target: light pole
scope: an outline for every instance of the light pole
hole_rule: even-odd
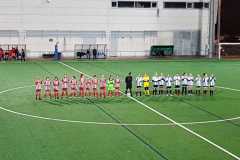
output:
[[[221,44],[220,46],[221,38],[220,40],[221,36],[221,0],[218,0],[218,21],[217,32],[217,36],[218,50],[218,58],[220,61],[221,57]]]

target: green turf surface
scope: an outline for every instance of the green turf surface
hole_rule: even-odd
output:
[[[125,96],[98,100],[94,98],[67,98],[60,100],[53,100],[45,99],[41,101],[35,101],[34,94],[33,82],[36,77],[44,78],[46,76],[52,77],[56,75],[60,77],[65,73],[79,77],[79,73],[57,62],[49,62],[32,61],[24,63],[16,62],[0,63],[0,92],[9,89],[17,87],[26,86],[26,88],[15,90],[0,94],[0,160],[77,160],[81,159],[92,160],[97,160],[101,159],[108,160],[152,160],[156,159],[181,160],[230,160],[234,158],[206,142],[191,134],[178,126],[139,126],[84,124],[78,122],[80,121],[91,122],[115,123],[130,123],[165,124],[170,122],[164,118]],[[215,74],[217,78],[217,85],[220,86],[240,89],[239,85],[240,79],[240,61],[210,61],[206,60],[180,61],[169,61],[145,60],[143,61],[99,61],[95,62],[81,61],[65,61],[64,63],[78,70],[91,75],[95,74],[99,75],[119,74],[123,79],[130,70],[135,77],[137,74],[146,72],[152,75],[156,72],[168,73],[172,75],[176,73],[189,72],[195,74],[206,72]],[[137,99],[157,111],[164,114],[178,122],[189,122],[210,121],[226,119],[240,116],[240,92],[217,88],[217,94],[213,97],[205,96],[169,97],[165,96],[159,97],[142,97]],[[184,125],[187,127],[234,154],[240,157],[240,120],[234,120],[225,122],[190,125]],[[66,121],[57,121],[52,119],[68,120]],[[36,117],[30,117],[26,115],[31,115]],[[18,115],[24,112],[25,115]]]

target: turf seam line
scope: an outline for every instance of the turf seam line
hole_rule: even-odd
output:
[[[119,119],[115,117],[111,114],[106,111],[101,105],[95,103],[91,100],[88,98],[87,98],[89,101],[90,102],[94,105],[106,115],[116,122],[123,125],[119,125],[121,126],[121,127],[125,129],[131,134],[135,137],[146,146],[160,157],[166,160],[167,160],[169,159],[162,154],[160,152],[155,146],[145,141],[142,137],[138,135],[128,127],[125,124],[124,126],[122,123]]]
[[[210,140],[202,136],[196,132],[188,128],[181,124],[180,124],[171,118],[162,113],[161,113],[145,104],[135,98],[131,97],[129,97],[129,98],[145,107],[146,108],[157,114],[162,117],[177,125],[179,127],[185,130],[193,135],[194,135],[199,138],[215,147],[229,155],[234,158],[238,160],[240,160],[240,157],[239,157],[236,155],[227,150],[219,145],[218,145]],[[89,77],[92,77],[88,75],[62,62],[58,62],[58,63],[67,67],[71,69],[76,71],[76,72],[84,74]]]
[[[181,100],[183,104],[184,103],[188,105],[189,105],[189,106],[201,111],[206,113],[210,115],[220,119],[224,117],[222,117],[220,116],[207,110],[202,108],[204,106],[196,105],[195,105],[187,101],[181,99],[180,102]],[[225,122],[233,125],[237,127],[240,127],[240,125],[235,123],[231,121],[227,121]]]

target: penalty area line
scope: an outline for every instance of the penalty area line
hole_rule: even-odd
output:
[[[136,102],[142,106],[157,114],[162,117],[168,120],[177,126],[194,135],[200,139],[201,139],[209,144],[210,144],[215,147],[227,154],[234,158],[238,160],[240,160],[240,157],[232,153],[226,149],[206,138],[202,136],[196,132],[192,130],[177,122],[171,118],[162,113],[161,113],[142,102],[133,97],[132,97],[129,96],[127,97]],[[57,62],[60,64],[64,66],[77,72],[85,75],[89,77],[93,77],[73,67],[62,62]],[[125,95],[123,92],[122,93]]]

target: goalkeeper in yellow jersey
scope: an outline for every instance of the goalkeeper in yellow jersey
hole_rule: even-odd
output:
[[[146,72],[143,77],[143,79],[144,91],[145,95],[150,95],[149,87],[150,85],[150,79],[149,74],[148,76]]]

